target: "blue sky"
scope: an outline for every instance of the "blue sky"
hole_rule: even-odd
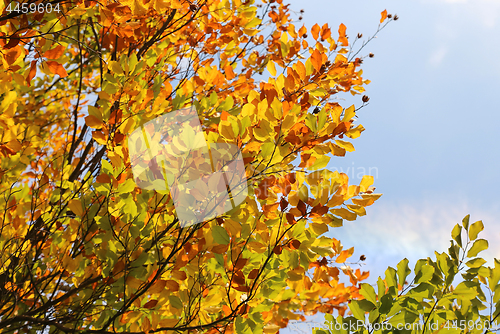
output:
[[[366,88],[371,104],[359,111],[359,122],[367,129],[360,138],[352,141],[357,151],[332,159],[329,167],[345,171],[355,171],[353,183],[359,182],[356,173],[370,168],[374,171],[376,192],[385,194],[372,206],[367,208],[367,215],[330,232],[347,247],[355,246],[354,260],[364,253],[368,259],[363,269],[371,272],[368,283],[374,283],[389,265],[394,266],[406,256],[410,261],[410,268],[418,258],[433,256],[435,250],[442,252],[448,248],[451,228],[470,212],[471,222],[482,220],[486,229],[479,235],[489,241],[491,249],[484,254],[487,260],[500,255],[500,202],[497,193],[500,186],[500,130],[499,85],[500,69],[500,0],[470,0],[360,1],[290,0],[291,8],[297,11],[304,8],[303,23],[309,28],[316,23],[321,24],[328,23],[334,32],[342,22],[347,26],[347,35],[352,38],[359,32],[368,37],[376,31],[381,13],[385,8],[390,14],[398,14],[399,20],[388,25],[365,49],[364,54],[374,53],[376,57],[366,59],[362,66],[364,78],[372,81]],[[352,103],[361,104],[360,97],[354,100],[345,95],[345,108]]]

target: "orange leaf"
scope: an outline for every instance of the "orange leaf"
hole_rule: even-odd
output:
[[[384,21],[387,17],[387,10],[383,10],[385,11],[381,12],[381,18],[380,23],[384,22]]]
[[[174,278],[178,280],[185,280],[187,277],[186,273],[184,271],[174,270],[173,270],[171,274],[173,278]]]
[[[229,65],[226,65],[224,69],[225,73],[227,79],[230,80],[234,78],[235,76],[234,72],[231,65],[227,64]]]
[[[158,280],[149,288],[148,293],[155,294],[159,293],[163,291],[165,287],[167,282],[164,280]]]
[[[111,181],[110,177],[106,174],[99,174],[101,175],[97,176],[96,181],[99,183],[111,183]]]
[[[227,305],[223,305],[222,309],[225,315],[226,316],[230,315],[232,312],[231,310]]]
[[[314,39],[317,40],[319,37],[320,28],[318,24],[316,24],[311,28],[311,32]]]
[[[339,42],[346,46],[348,45],[348,41],[346,37],[346,27],[342,22],[339,27]]]
[[[65,48],[64,46],[60,45],[58,45],[58,46],[52,49],[47,51],[44,53],[44,57],[48,58],[49,59],[57,59],[63,55]]]
[[[298,73],[301,80],[305,80],[306,74],[306,69],[304,65],[301,61],[298,61],[294,66],[297,73]]]
[[[316,49],[315,49],[312,54],[311,57],[311,62],[316,71],[319,71],[321,67],[322,63],[322,58],[320,52]]]
[[[341,263],[345,262],[345,260],[351,256],[353,256],[352,255],[354,251],[354,247],[352,247],[347,250],[343,250],[339,255],[336,260],[337,263]]]
[[[178,291],[180,286],[179,285],[176,281],[172,280],[167,280],[166,282],[166,286],[168,290],[173,291]]]
[[[35,76],[37,71],[36,68],[36,62],[34,59],[31,63],[31,67],[27,77],[26,79],[28,84],[29,87],[32,80]]]
[[[48,65],[50,71],[54,74],[56,74],[63,78],[67,76],[67,72],[66,71],[62,65],[55,61],[47,61],[47,65]]]
[[[321,29],[321,39],[324,40],[328,39],[331,35],[331,31],[329,27],[328,28],[328,24],[324,24],[322,28]]]
[[[342,22],[339,27],[339,31],[338,29],[339,35],[341,37],[345,37],[346,35],[346,27]]]

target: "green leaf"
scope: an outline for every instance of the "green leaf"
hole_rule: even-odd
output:
[[[460,283],[459,283],[453,292],[453,295],[456,295],[458,299],[465,300],[469,300],[473,299],[478,295],[477,288],[478,283],[470,281],[465,281]]]
[[[458,224],[456,224],[452,231],[451,237],[452,235],[453,240],[462,248],[461,231],[462,227]]]
[[[171,306],[177,309],[182,310],[183,306],[183,304],[179,297],[174,295],[170,295],[168,298]]]
[[[380,299],[380,303],[379,312],[382,314],[386,314],[391,311],[392,307],[394,303],[394,300],[391,295],[387,294],[388,295],[383,295]]]
[[[223,227],[219,226],[214,226],[212,229],[212,234],[214,241],[220,244],[226,245],[229,244],[229,236],[227,232]]]
[[[426,282],[422,282],[416,287],[412,289],[408,292],[408,295],[414,298],[428,298],[426,299],[432,298],[435,289],[434,286]]]
[[[467,262],[466,263],[467,266],[471,268],[478,268],[482,266],[483,264],[487,262],[487,261],[481,258],[476,258],[472,259]]]
[[[123,183],[119,185],[117,189],[117,193],[121,194],[128,193],[132,192],[135,188],[136,185],[133,179],[128,179]]]
[[[462,224],[466,231],[467,230],[468,230],[470,215],[468,215],[464,217],[462,221]]]
[[[484,239],[477,239],[467,253],[467,257],[474,257],[480,252],[488,248],[488,241]],[[471,232],[474,225],[474,223],[471,227]]]
[[[494,259],[495,266],[494,268],[490,268],[490,275],[487,276],[490,289],[493,290],[498,284],[499,279],[500,281],[500,262],[498,259]]]
[[[477,221],[471,225],[468,234],[469,232],[469,238],[471,241],[476,239],[479,232],[481,232],[484,228],[482,221]]]
[[[500,299],[500,285],[496,285],[493,290],[494,291],[493,302],[495,303],[499,301]]]
[[[365,283],[361,283],[360,286],[361,286],[360,290],[360,294],[366,298],[366,300],[370,301],[371,302],[375,305],[377,304],[377,300],[374,288],[369,284]]]
[[[388,267],[388,268],[385,272],[385,280],[389,288],[390,287],[396,287],[397,289],[397,284],[396,271],[394,268],[390,267]]]
[[[379,277],[377,281],[378,291],[378,295],[380,299],[381,297],[381,296],[385,295],[386,290],[386,286],[383,280]]]
[[[395,327],[407,324],[410,324],[414,322],[418,318],[418,314],[404,310],[403,311],[397,314],[391,318],[388,322]]]
[[[235,324],[236,332],[238,334],[242,334],[251,333],[251,329],[246,320],[239,315],[236,318]]]
[[[353,314],[353,315],[356,319],[363,320],[364,320],[365,316],[365,311],[361,309],[360,305],[360,301],[356,300],[354,300],[349,303],[349,308]]]
[[[417,271],[415,279],[415,283],[420,283],[429,281],[432,277],[434,273],[434,267],[431,266],[427,264],[425,264],[421,266],[420,270],[414,269]]]
[[[397,268],[398,283],[402,286],[403,285],[405,281],[407,276],[411,273],[411,270],[408,265],[409,261],[407,258],[404,258],[403,260],[398,263]]]
[[[105,173],[109,175],[113,175],[113,168],[111,164],[111,163],[104,159],[101,160],[101,165],[102,169]]]

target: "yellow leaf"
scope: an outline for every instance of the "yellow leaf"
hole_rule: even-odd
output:
[[[346,141],[340,140],[336,140],[336,144],[342,148],[349,152],[351,152],[355,151],[355,149],[352,143]]]
[[[366,191],[370,185],[371,186],[374,182],[374,177],[369,175],[364,175],[362,179],[360,185],[360,192],[366,192]]]
[[[351,120],[355,115],[355,109],[354,105],[352,105],[344,111],[344,116],[341,121],[344,122]]]
[[[362,125],[359,125],[355,128],[353,128],[349,130],[346,132],[345,133],[346,136],[352,139],[355,139],[359,137],[360,135],[365,129]]]
[[[76,214],[77,216],[82,217],[84,213],[81,202],[78,200],[74,199],[69,201],[68,206],[72,212]]]
[[[341,209],[332,209],[331,212],[335,215],[339,216],[344,219],[351,221],[355,220],[357,216],[356,214],[344,208],[339,208]]]
[[[92,115],[88,115],[90,116],[85,117],[85,121],[86,125],[92,128],[97,129],[101,129],[103,124],[98,118]]]
[[[315,234],[319,235],[318,236],[326,232],[328,232],[328,225],[319,223],[311,223],[310,225]]]
[[[232,127],[230,123],[226,121],[224,121],[219,124],[219,132],[221,135],[222,136],[227,139],[232,140],[235,138],[235,135]]]
[[[270,60],[267,65],[267,68],[272,77],[276,76],[277,71],[276,70],[274,63],[272,60]]]
[[[162,327],[173,327],[181,320],[175,319],[164,319],[159,321],[159,325]]]
[[[123,4],[129,6],[131,10],[133,15],[139,15],[137,16],[145,15],[147,12],[147,8],[144,7],[140,0],[123,0],[122,3]]]
[[[226,227],[230,235],[234,237],[238,237],[240,232],[241,232],[242,227],[241,227],[240,223],[237,222],[231,219],[226,219],[224,222],[224,227]]]
[[[117,61],[110,61],[108,64],[108,69],[112,69],[111,70],[114,74],[123,75],[124,73],[120,65]]]

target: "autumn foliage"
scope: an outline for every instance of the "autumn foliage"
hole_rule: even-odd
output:
[[[281,0],[247,1],[212,0],[192,2],[184,0],[53,1],[62,11],[29,13],[7,12],[8,0],[0,2],[0,194],[0,329],[14,333],[42,331],[84,333],[146,332],[209,333],[275,333],[292,319],[319,312],[344,314],[348,301],[361,297],[358,283],[369,275],[345,263],[354,252],[324,233],[366,213],[364,209],[380,197],[371,187],[374,178],[366,175],[359,184],[349,184],[347,175],[325,169],[332,156],[340,157],[355,149],[349,140],[357,138],[365,128],[355,124],[356,106],[343,107],[334,99],[338,93],[361,94],[368,81],[362,78],[361,58],[350,46],[345,26],[314,25],[308,31]],[[235,209],[218,218],[181,229],[169,193],[141,189],[135,184],[131,170],[127,135],[137,127],[161,115],[188,106],[196,107],[208,143],[230,143],[239,146],[244,159],[250,195]]]

